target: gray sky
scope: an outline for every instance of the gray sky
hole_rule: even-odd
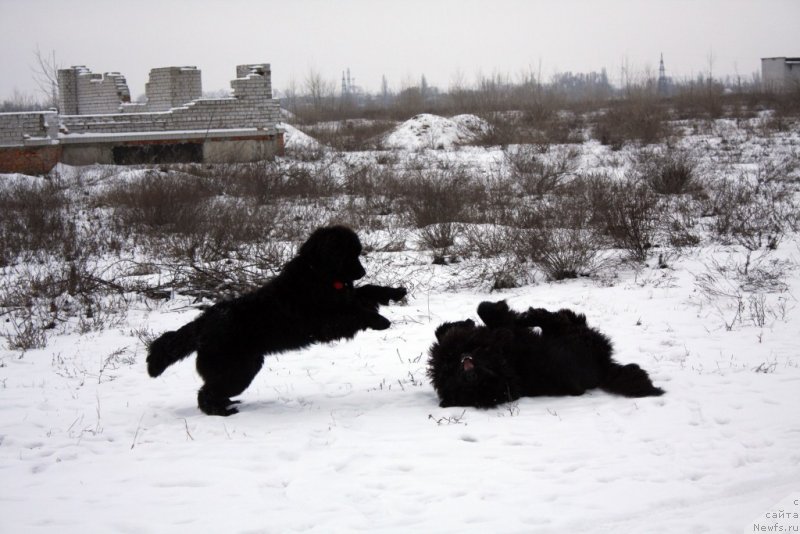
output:
[[[142,95],[150,68],[191,64],[202,70],[204,92],[229,88],[237,64],[267,62],[272,64],[274,89],[283,90],[292,80],[300,87],[311,69],[339,85],[343,69],[349,67],[358,85],[377,92],[384,74],[394,90],[415,83],[423,73],[430,84],[446,88],[458,77],[471,84],[479,74],[503,74],[515,79],[524,71],[540,72],[545,79],[560,71],[586,72],[606,68],[613,83],[618,82],[623,64],[635,75],[655,71],[663,51],[668,75],[683,79],[712,69],[714,75],[739,74],[748,77],[760,68],[760,57],[800,55],[800,0],[317,0],[140,0],[125,2],[112,0],[0,0],[0,99],[10,97],[14,89],[31,94],[36,91],[31,74],[36,46],[44,52],[54,51],[61,66],[85,65],[94,72],[118,71],[126,76],[132,96]]]

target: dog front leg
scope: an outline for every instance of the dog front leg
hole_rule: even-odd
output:
[[[398,301],[405,297],[407,293],[406,287],[391,287],[368,284],[354,289],[356,298],[368,304],[372,304],[376,303],[382,305],[388,305],[390,301]]]

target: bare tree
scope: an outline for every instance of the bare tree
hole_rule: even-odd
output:
[[[333,100],[335,92],[335,82],[323,78],[320,72],[310,69],[305,80],[305,89],[308,96],[310,97],[315,114],[318,118],[323,114],[326,108],[330,107],[329,103]]]
[[[56,54],[53,49],[48,53],[43,53],[37,44],[34,54],[36,63],[32,68],[34,81],[43,97],[46,107],[58,108],[58,71],[61,67],[56,58]]]
[[[293,115],[297,115],[298,99],[298,86],[294,77],[292,76],[287,83],[283,91],[283,98],[284,108],[291,112]]]
[[[38,102],[34,96],[20,91],[15,87],[11,97],[0,102],[0,112],[15,112],[36,110],[41,109],[42,105]]]

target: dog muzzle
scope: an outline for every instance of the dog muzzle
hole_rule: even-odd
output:
[[[474,360],[471,356],[465,355],[461,360],[462,369],[466,372],[470,372],[474,370],[475,367]]]

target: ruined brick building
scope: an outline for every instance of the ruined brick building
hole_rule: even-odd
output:
[[[201,72],[195,67],[171,67],[151,69],[146,89],[146,101],[132,104],[125,77],[118,73],[95,74],[83,66],[60,70],[58,76],[60,112],[0,113],[0,172],[46,173],[59,161],[73,165],[100,164],[138,164],[184,162],[246,162],[266,159],[283,152],[283,135],[277,125],[280,119],[280,105],[272,96],[270,64],[250,64],[236,66],[236,78],[231,82],[232,96],[224,98],[202,98]]]

